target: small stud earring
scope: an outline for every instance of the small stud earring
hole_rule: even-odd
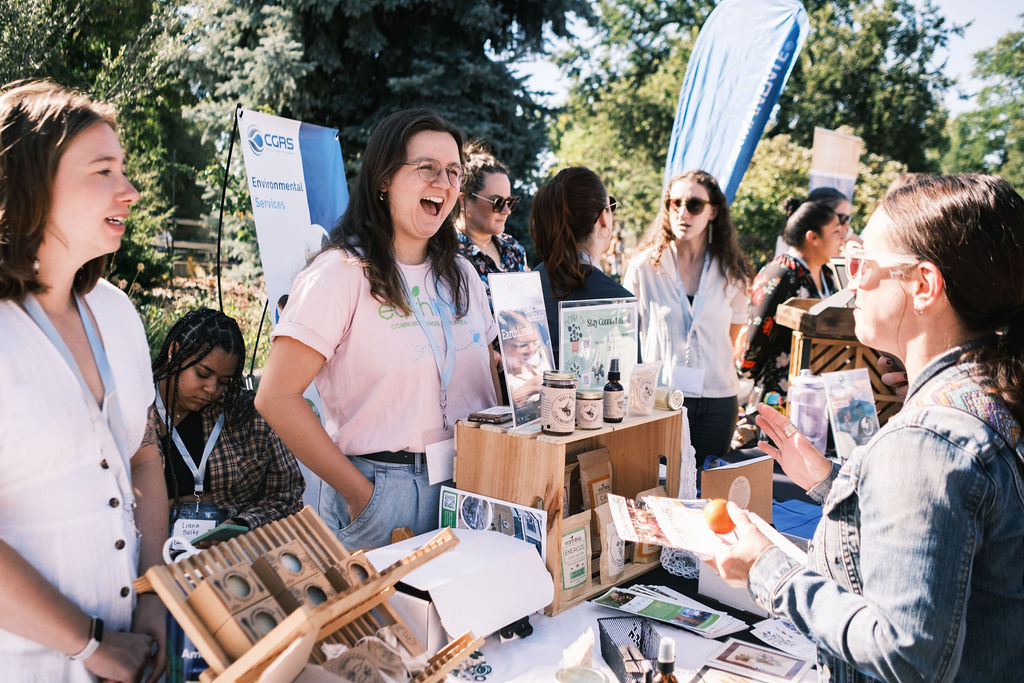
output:
[[[40,265],[39,258],[35,258],[33,262],[33,273],[37,276],[39,271]]]

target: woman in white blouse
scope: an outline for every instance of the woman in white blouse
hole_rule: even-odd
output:
[[[153,681],[162,673],[165,611],[152,592],[137,600],[131,584],[139,572],[158,562],[166,533],[167,499],[160,458],[147,414],[154,394],[142,321],[125,295],[101,278],[108,255],[119,247],[131,205],[140,197],[125,175],[125,158],[117,137],[113,109],[49,82],[29,82],[0,88],[0,335],[0,562],[0,659],[4,680],[63,681],[138,680],[148,664]]]
[[[661,207],[643,243],[627,268],[622,284],[638,297],[642,359],[646,362],[662,361],[661,383],[683,390],[691,437],[699,465],[707,455],[722,455],[728,450],[738,415],[737,397],[739,385],[733,361],[733,344],[746,318],[746,284],[751,272],[738,244],[725,197],[714,178],[702,171],[688,171],[669,180]]]

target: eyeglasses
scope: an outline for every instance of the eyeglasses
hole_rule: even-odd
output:
[[[665,200],[665,207],[668,212],[679,212],[684,205],[687,212],[694,216],[701,214],[708,204],[712,204],[710,200],[692,197],[685,200],[678,198],[670,198]]]
[[[491,204],[492,211],[495,213],[501,213],[507,207],[510,212],[514,211],[520,200],[519,196],[500,197],[502,196],[485,197],[475,193],[471,193],[472,197],[482,200]]]
[[[846,225],[850,222],[851,215],[839,213],[837,211],[836,215],[840,225]]]
[[[850,283],[858,282],[870,276],[875,268],[891,270],[900,265],[913,265],[919,263],[920,259],[909,255],[889,254],[874,256],[870,256],[859,245],[848,244],[846,248],[846,269]]]
[[[619,203],[617,199],[609,195],[608,200],[608,209],[611,213],[615,213],[618,207]]]
[[[433,184],[441,175],[443,169],[451,186],[456,189],[460,188],[464,177],[463,168],[459,165],[455,163],[444,169],[438,160],[426,158],[417,161],[403,162],[403,165],[415,166],[420,178],[425,182]]]

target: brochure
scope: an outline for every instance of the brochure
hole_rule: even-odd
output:
[[[714,638],[746,628],[745,623],[723,612],[716,611],[698,602],[680,595],[680,599],[672,599],[657,592],[635,586],[630,588],[612,588],[602,595],[592,600],[595,604],[665,622],[699,634],[709,638]]]
[[[472,493],[442,485],[439,518],[439,527],[496,531],[525,541],[535,546],[542,560],[546,560],[546,547],[547,515],[546,511]]]
[[[824,383],[832,431],[837,453],[841,461],[846,461],[855,447],[865,444],[880,428],[869,373],[865,367],[851,370],[821,374]]]
[[[553,370],[553,356],[539,272],[524,273],[493,273],[488,276],[494,313],[499,331],[498,335],[503,368],[513,415],[513,428],[520,427],[539,418],[540,395],[543,372]]]
[[[624,386],[628,384],[629,378],[637,359],[638,342],[637,321],[637,299],[627,298],[582,301],[560,302],[558,315],[560,335],[559,348],[560,369],[564,372],[572,372],[577,376],[578,389],[602,389],[606,383],[609,363],[612,358],[618,358],[620,371]]]
[[[704,499],[683,500],[664,497],[645,496],[639,501],[633,501],[614,494],[608,494],[608,500],[613,520],[621,538],[626,541],[656,544],[690,551],[703,560],[711,560],[736,540],[735,533],[717,535],[708,527],[703,510],[708,501]],[[806,563],[806,554],[755,513],[746,511],[750,518],[761,532],[793,558],[802,563]]]

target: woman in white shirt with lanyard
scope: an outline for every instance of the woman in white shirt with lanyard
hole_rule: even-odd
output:
[[[778,306],[791,297],[824,299],[836,291],[833,275],[827,265],[832,257],[837,256],[846,234],[846,228],[835,211],[827,205],[809,201],[801,204],[791,213],[782,236],[788,246],[787,252],[776,257],[759,272],[753,283],[748,313],[746,338],[740,362],[741,373],[754,380],[755,390],[749,405],[755,405],[767,392],[777,392],[784,399],[788,389],[792,332],[791,328],[776,325],[775,317]]]
[[[331,235],[330,244],[295,278],[284,313],[273,333],[273,346],[256,396],[256,406],[293,453],[324,481],[320,495],[319,513],[348,548],[371,548],[390,543],[392,530],[406,526],[418,534],[437,528],[440,483],[429,484],[428,471],[441,480],[448,479],[455,421],[495,403],[495,375],[488,347],[498,333],[487,303],[486,289],[467,260],[457,254],[457,241],[451,216],[463,179],[460,130],[430,110],[400,110],[381,121],[370,136],[348,208]],[[323,426],[301,394],[314,378],[323,401]]]
[[[622,284],[638,298],[642,355],[645,362],[662,361],[661,383],[684,391],[691,440],[699,465],[707,455],[721,456],[728,451],[738,414],[737,397],[739,386],[733,359],[733,343],[745,320],[746,290],[750,269],[740,249],[725,197],[713,176],[698,170],[677,175],[667,183],[662,205],[638,253],[628,265]]]
[[[119,247],[131,206],[140,196],[125,176],[125,162],[112,109],[47,81],[13,83],[0,94],[0,334],[0,586],[0,657],[4,680],[92,681],[97,679],[137,681],[147,665],[154,667],[150,681],[162,674],[165,611],[154,593],[136,597],[131,585],[138,574],[159,561],[167,523],[167,497],[154,433],[147,426],[147,411],[154,397],[143,325],[127,296],[101,278],[108,255]]]

